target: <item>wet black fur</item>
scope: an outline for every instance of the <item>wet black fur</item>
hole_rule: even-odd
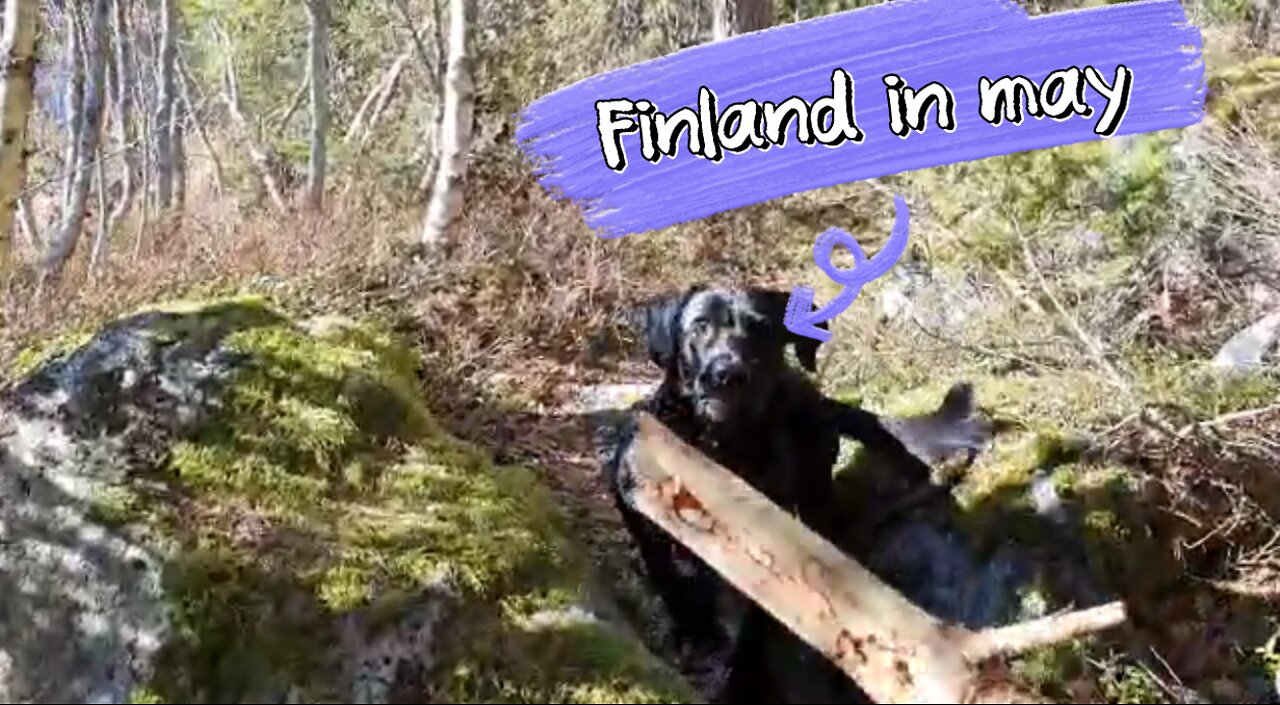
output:
[[[786,364],[782,351],[791,344],[802,367],[814,372],[819,341],[790,333],[782,324],[788,293],[753,289],[744,300],[759,313],[764,313],[772,325],[753,328],[750,335],[768,338],[757,342],[757,349],[773,352],[761,356],[753,373],[772,381],[766,412],[752,418],[733,418],[713,423],[695,412],[697,399],[688,382],[704,363],[695,346],[686,345],[685,332],[680,329],[681,312],[695,294],[710,290],[698,285],[684,292],[652,301],[638,309],[634,321],[643,332],[651,360],[664,370],[664,380],[652,395],[632,407],[652,414],[683,439],[754,486],[781,507],[793,512],[812,529],[834,541],[839,516],[834,501],[833,474],[841,436],[856,440],[921,481],[928,482],[930,468],[890,431],[877,414],[827,398],[805,374]],[[630,452],[635,428],[629,421],[622,430],[621,441],[605,469],[616,505],[640,553],[647,576],[669,612],[680,643],[698,652],[715,651],[729,642],[717,617],[717,592],[731,588],[712,569],[633,508],[630,493],[633,483]],[[767,639],[794,637],[762,609],[752,606],[743,620],[733,653],[730,679],[718,702],[764,702],[781,694],[768,674],[764,652]],[[913,438],[909,444],[918,451],[929,446],[928,439]]]

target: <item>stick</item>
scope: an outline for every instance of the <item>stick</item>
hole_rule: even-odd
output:
[[[979,633],[943,621],[924,611],[854,560],[770,502],[754,488],[679,439],[652,416],[641,413],[635,455],[637,508],[696,554],[787,627],[834,662],[878,703],[965,703],[998,702],[1045,702],[1000,680],[986,677],[982,659],[1116,625],[1124,618],[1123,606],[1117,604]]]

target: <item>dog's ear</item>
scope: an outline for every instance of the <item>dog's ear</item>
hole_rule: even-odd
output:
[[[787,305],[792,292],[770,289],[751,289],[751,294],[759,304],[761,309],[783,333],[783,341],[794,345],[797,358],[803,367],[810,372],[816,371],[816,359],[817,351],[822,341],[806,336],[796,334],[785,328],[784,322]],[[819,329],[828,330],[827,322],[823,321],[816,324]]]
[[[628,312],[627,319],[631,327],[643,336],[647,352],[651,360],[665,371],[673,362],[677,353],[678,337],[677,326],[680,312],[688,294],[668,294],[646,300]]]

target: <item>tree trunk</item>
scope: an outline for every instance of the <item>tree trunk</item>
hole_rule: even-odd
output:
[[[187,157],[185,144],[187,117],[181,110],[180,89],[177,98],[171,107],[171,116],[169,144],[173,167],[171,186],[171,206],[180,220],[185,204],[187,177]]]
[[[474,104],[472,62],[467,41],[474,4],[473,0],[451,0],[448,60],[443,99],[442,125],[438,162],[433,191],[427,210],[421,237],[422,247],[428,251],[435,250],[445,243],[451,228],[462,209],[472,131]]]
[[[434,27],[435,57],[433,62],[422,42],[414,35],[415,45],[419,52],[424,68],[431,77],[434,99],[423,126],[424,165],[417,191],[427,199],[431,196],[429,190],[436,177],[440,153],[439,147],[446,62],[442,24],[442,17],[439,0],[432,0],[432,26]],[[408,24],[409,20],[407,9],[399,4]]]
[[[135,261],[140,255],[145,237],[149,230],[155,206],[154,192],[155,132],[154,120],[155,116],[153,94],[147,91],[147,69],[155,67],[154,55],[140,56],[138,51],[133,51],[133,74],[135,78],[133,99],[137,108],[140,132],[136,143],[140,153],[140,185],[136,195],[140,200],[140,213],[135,230],[135,240],[132,257]],[[146,23],[146,36],[153,39],[156,35],[155,27],[145,1],[138,16]],[[154,54],[154,42],[150,43]]]
[[[78,4],[64,5],[65,40],[64,45],[64,59],[69,76],[66,81],[65,106],[67,113],[68,136],[63,167],[63,183],[61,208],[64,213],[69,208],[80,163],[79,152],[82,141],[80,135],[83,125],[84,97],[85,89],[84,27],[81,15],[82,7]]]
[[[137,85],[138,91],[136,95],[140,105],[140,134],[138,144],[142,146],[140,170],[141,180],[139,193],[141,197],[141,210],[136,229],[133,256],[134,261],[140,256],[144,240],[149,227],[151,212],[151,197],[154,171],[153,166],[154,162],[152,149],[154,129],[152,123],[152,112],[148,109],[141,81]]]
[[[35,217],[25,196],[20,196],[16,200],[19,230],[23,235],[28,245],[34,252],[39,253],[43,250],[43,240],[36,223]]]
[[[13,220],[14,212],[26,183],[26,148],[28,117],[32,103],[39,0],[5,0],[3,10],[3,34],[0,38],[0,275],[8,272],[11,260]]]
[[[89,272],[91,277],[96,277],[101,266],[105,263],[110,247],[110,238],[111,234],[108,215],[108,204],[106,192],[106,170],[105,166],[106,156],[100,148],[96,156],[95,174],[97,201],[97,210],[96,217],[97,229],[90,256]]]
[[[1125,620],[1124,604],[1118,602],[1014,625],[975,632],[939,619],[920,608],[850,557],[774,504],[752,486],[682,441],[653,417],[641,413],[635,455],[637,508],[779,621],[834,662],[878,703],[1036,703],[1044,700],[1015,688],[988,660],[1116,626]]]
[[[730,37],[763,29],[772,26],[774,19],[774,9],[772,0],[712,0],[712,22],[713,42]]]
[[[328,58],[328,17],[329,9],[327,0],[306,0],[309,19],[309,61],[311,124],[310,151],[305,203],[311,209],[322,209],[326,177],[327,159],[326,146],[330,115],[328,88],[329,81]]]
[[[115,139],[123,160],[123,165],[119,195],[109,214],[107,224],[109,236],[115,233],[121,220],[126,216],[132,207],[137,185],[136,179],[139,173],[138,154],[135,143],[137,132],[133,98],[135,81],[131,36],[129,30],[129,13],[131,2],[127,0],[113,0],[116,91],[114,98],[116,105]]]
[[[94,0],[89,5],[90,15],[88,28],[84,35],[84,45],[76,63],[75,78],[68,90],[76,92],[76,83],[83,89],[83,95],[72,103],[78,110],[72,113],[74,136],[77,144],[70,191],[66,198],[62,221],[41,263],[41,284],[48,277],[57,275],[76,246],[83,231],[87,198],[93,175],[91,162],[96,158],[104,113],[105,75],[109,43],[109,0]],[[73,16],[70,22],[78,24]]]
[[[157,78],[158,94],[153,132],[155,139],[156,185],[157,206],[163,211],[170,208],[173,202],[174,181],[176,169],[176,152],[173,142],[177,113],[176,60],[178,22],[178,9],[175,0],[160,0],[160,38]]]

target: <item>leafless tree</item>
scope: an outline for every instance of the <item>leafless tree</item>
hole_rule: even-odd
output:
[[[109,245],[110,236],[116,231],[120,222],[132,208],[137,186],[136,179],[139,174],[138,151],[136,147],[137,129],[133,97],[135,88],[134,59],[129,29],[129,17],[132,0],[113,0],[113,34],[115,54],[115,89],[114,98],[116,113],[114,124],[115,139],[123,161],[121,172],[119,193],[107,219],[108,236],[104,246]],[[95,255],[105,259],[107,253],[95,251]]]
[[[48,277],[57,275],[77,244],[82,233],[87,201],[104,113],[105,73],[110,44],[109,37],[110,0],[92,0],[86,8],[70,2],[65,6],[69,32],[67,46],[72,59],[73,78],[68,85],[71,108],[69,117],[72,128],[72,157],[68,165],[71,175],[64,198],[62,220],[41,261],[41,283]],[[85,9],[89,10],[88,27],[82,29],[83,19],[78,15]]]

